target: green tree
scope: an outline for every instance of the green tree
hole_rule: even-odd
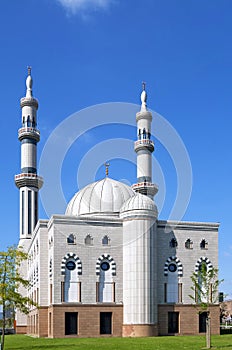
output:
[[[4,251],[0,251],[0,304],[2,307],[3,318],[2,323],[1,348],[0,349],[4,350],[4,340],[6,325],[6,314],[7,310],[10,307],[14,309],[16,308],[22,312],[28,314],[30,305],[35,305],[35,303],[29,298],[19,293],[19,287],[22,286],[26,289],[30,286],[29,282],[20,276],[19,267],[22,262],[27,259],[27,254],[19,248],[13,246]]]
[[[219,303],[219,297],[218,288],[222,281],[218,279],[218,269],[213,267],[207,267],[207,264],[203,261],[199,267],[198,271],[193,273],[191,276],[192,283],[192,287],[193,295],[188,296],[193,300],[198,311],[198,313],[206,312],[207,317],[206,320],[206,348],[211,348],[211,326],[210,309],[210,305]]]

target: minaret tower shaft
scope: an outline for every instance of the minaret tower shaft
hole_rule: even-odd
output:
[[[18,131],[18,138],[21,143],[21,173],[15,176],[15,183],[20,191],[20,240],[29,239],[38,220],[38,192],[43,184],[43,178],[37,175],[37,144],[40,139],[40,133],[38,129],[36,129],[37,121],[37,117],[38,101],[32,96],[32,85],[31,68],[28,66],[28,75],[26,81],[26,96],[20,99],[20,104],[22,111],[22,126]]]
[[[147,195],[152,199],[158,191],[158,186],[152,183],[152,153],[154,150],[154,144],[151,138],[151,130],[152,114],[147,109],[147,94],[145,88],[145,83],[143,83],[143,90],[141,94],[141,110],[136,114],[137,130],[137,141],[135,141],[134,149],[137,154],[137,184],[135,184],[131,187],[137,192]]]

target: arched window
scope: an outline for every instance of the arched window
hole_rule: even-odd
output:
[[[207,265],[205,261],[202,261],[200,265],[199,266],[199,271],[204,272],[208,270],[207,267]]]
[[[174,303],[178,302],[178,271],[176,263],[173,260],[168,266],[168,270],[167,289],[167,296],[166,296],[168,304],[169,303]]]
[[[185,248],[188,249],[193,249],[193,243],[191,239],[190,238],[186,240],[185,244]]]
[[[196,290],[196,301],[199,302],[207,302],[208,297],[207,288],[207,282],[206,277],[208,269],[206,261],[202,261],[199,266],[198,278],[198,282],[199,290]]]
[[[164,285],[164,302],[173,303],[173,302],[177,302],[182,303],[182,284],[180,279],[183,275],[183,267],[181,261],[175,256],[170,256],[166,261],[164,267],[164,276],[167,276],[167,278]]]
[[[198,275],[198,285],[195,291],[195,298],[196,302],[208,302],[208,301],[212,302],[212,287],[211,283],[209,286],[208,273],[213,269],[213,265],[207,257],[201,257],[197,262],[195,266],[195,273],[197,277]]]
[[[208,242],[204,239],[203,238],[200,244],[200,248],[203,249],[208,249]]]
[[[112,268],[110,262],[106,259],[101,262],[100,267],[100,276],[98,286],[98,302],[114,302],[114,285],[112,275]]]
[[[30,116],[28,114],[27,119],[27,127],[30,127]]]
[[[176,238],[172,238],[170,241],[170,247],[173,248],[177,247],[178,245]]]
[[[92,239],[91,235],[87,235],[85,239],[85,245],[93,245],[93,237]]]
[[[74,235],[72,234],[70,234],[67,238],[67,243],[70,244],[75,244],[76,239]]]
[[[106,235],[105,235],[102,240],[102,245],[109,245],[110,244],[110,240],[108,236]]]
[[[39,274],[38,265],[36,268],[36,282],[38,282],[39,278]]]
[[[74,258],[70,258],[66,261],[65,270],[64,293],[64,301],[67,302],[77,302],[81,300],[79,300],[80,292],[80,288],[79,279],[77,271],[77,263]]]
[[[51,279],[52,275],[52,269],[53,271],[52,262],[52,258],[50,258],[49,267],[49,276]]]
[[[113,279],[116,274],[116,264],[113,258],[108,254],[103,254],[97,259],[96,266],[96,275],[99,276],[99,282],[97,282],[97,286],[96,292],[97,290],[97,294],[96,298],[97,302],[115,302],[115,284]]]
[[[35,128],[36,126],[35,119],[36,118],[32,117],[32,127]]]

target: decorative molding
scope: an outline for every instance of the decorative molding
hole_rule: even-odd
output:
[[[182,264],[179,259],[175,256],[170,256],[172,257],[169,257],[166,261],[164,265],[164,276],[168,276],[168,268],[170,263],[175,263],[177,265],[178,277],[182,277],[183,275],[183,268]]]
[[[77,266],[77,273],[78,275],[82,275],[82,264],[78,256],[74,253],[70,253],[72,252],[68,253],[63,257],[61,264],[61,275],[65,275],[66,264],[68,260],[69,259],[71,258],[76,262]]]
[[[100,266],[103,261],[108,261],[110,264],[111,269],[112,273],[112,276],[116,276],[116,264],[114,260],[111,256],[112,255],[107,254],[103,254],[97,259],[96,266],[96,275],[99,276],[100,274]]]
[[[210,261],[207,257],[202,257],[198,259],[196,264],[195,265],[195,272],[196,274],[199,270],[199,268],[203,261],[204,262],[205,262],[207,266],[207,270],[211,270],[213,267],[212,263]]]

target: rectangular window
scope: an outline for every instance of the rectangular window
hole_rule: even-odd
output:
[[[78,300],[77,298],[78,302],[81,302],[81,282],[78,282]]]
[[[115,294],[115,281],[112,285],[113,289],[113,301],[114,303],[116,299]]]
[[[64,285],[64,301],[67,302],[80,302],[80,292],[81,294],[80,288],[80,284],[79,282],[70,280],[70,275],[69,277],[67,273],[66,275]],[[73,273],[73,275],[75,279],[75,275]],[[72,271],[70,272],[74,272],[76,271]]]
[[[63,282],[61,282],[61,302],[64,302],[64,289],[65,283]]]
[[[196,287],[195,288],[195,301],[196,303],[200,302],[200,298],[199,293]]]
[[[36,314],[36,333],[38,336],[38,329],[39,325],[38,320],[38,314]]]
[[[178,303],[182,303],[182,283],[178,283]]]
[[[51,335],[52,323],[52,315],[50,311],[49,313],[49,335]]]
[[[78,313],[76,312],[65,312],[65,335],[74,335],[78,334],[77,323],[78,317]]]
[[[96,302],[99,302],[99,282],[96,282]]]
[[[35,314],[33,317],[33,333],[35,334],[36,318]]]
[[[22,225],[21,230],[22,234],[24,234],[24,215],[25,199],[25,191],[22,191],[22,201],[21,206],[22,204],[21,217],[21,223]]]
[[[98,285],[98,302],[114,302],[114,287],[115,289],[114,283],[110,282],[99,282]]]
[[[31,225],[31,213],[32,215],[31,211],[32,207],[31,209],[31,193],[32,195],[31,191],[28,191],[28,234],[31,234],[32,230]]]
[[[173,281],[169,281],[168,279],[167,288],[167,302],[170,303],[177,303],[178,301],[178,282],[177,280]],[[171,276],[174,277],[176,276]]]
[[[53,292],[52,288],[52,284],[50,284],[50,304],[52,304],[52,292]]]
[[[168,302],[167,301],[167,283],[164,283],[164,303]]]
[[[209,300],[211,304],[213,301],[213,287],[212,282],[209,287],[210,287],[210,300]]]
[[[112,312],[100,312],[100,334],[112,334]]]
[[[199,333],[205,333],[206,331],[206,326],[207,312],[203,312],[199,314]]]
[[[179,333],[179,312],[168,312],[168,333]]]

